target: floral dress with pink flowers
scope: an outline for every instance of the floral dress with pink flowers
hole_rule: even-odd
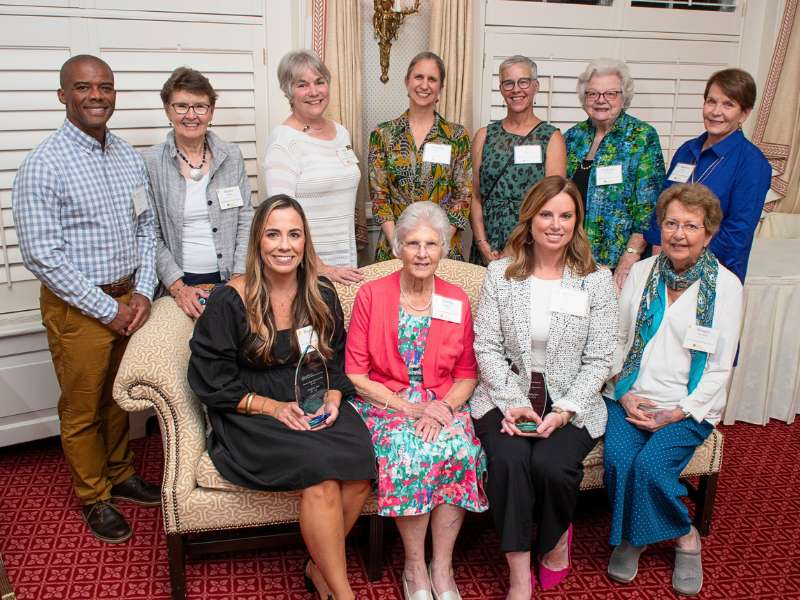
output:
[[[440,504],[450,504],[474,512],[483,512],[489,507],[484,487],[486,469],[486,456],[474,431],[469,411],[464,407],[456,413],[452,422],[440,431],[437,441],[425,442],[415,434],[415,420],[401,411],[385,410],[358,399],[354,404],[370,431],[378,464],[378,492],[379,514],[383,516],[409,516],[427,513]],[[433,393],[423,387],[422,364],[431,317],[407,314],[401,306],[398,331],[398,349],[408,369],[409,380],[408,397],[410,402],[433,400]]]

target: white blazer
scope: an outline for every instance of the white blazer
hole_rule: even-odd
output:
[[[607,414],[600,390],[609,373],[617,341],[618,321],[618,305],[610,270],[602,268],[586,276],[580,276],[565,266],[561,288],[581,289],[588,293],[589,311],[585,317],[553,311],[546,348],[545,384],[555,407],[574,412],[573,425],[585,428],[593,439],[602,436],[605,430]],[[480,373],[480,380],[470,402],[472,416],[478,419],[495,407],[504,412],[510,408],[530,406],[528,398],[532,366],[530,333],[531,303],[530,279],[519,281],[506,279],[504,273],[511,260],[507,257],[490,263],[483,285],[475,323],[475,339],[474,346]]]

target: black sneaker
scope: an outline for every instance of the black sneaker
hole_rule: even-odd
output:
[[[111,499],[114,501],[126,501],[145,506],[159,506],[161,503],[161,487],[149,484],[137,475],[133,475],[124,481],[111,487]]]
[[[129,539],[132,534],[130,527],[124,518],[114,506],[110,502],[101,500],[83,507],[83,516],[90,530],[95,537],[100,540],[109,543],[121,543]]]

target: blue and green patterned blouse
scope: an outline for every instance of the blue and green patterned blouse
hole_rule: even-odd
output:
[[[624,252],[631,234],[645,232],[665,179],[665,165],[658,135],[652,126],[626,113],[622,112],[598,148],[590,171],[586,203],[585,226],[595,260],[604,265],[615,267]],[[595,133],[591,120],[587,119],[569,129],[565,136],[567,151],[567,176],[571,178],[591,148]],[[598,166],[622,165],[622,183],[599,186],[595,186],[595,173]]]

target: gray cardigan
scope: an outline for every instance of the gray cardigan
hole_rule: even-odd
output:
[[[605,431],[607,412],[600,391],[609,373],[617,343],[618,321],[618,304],[610,271],[604,267],[584,277],[565,267],[561,286],[565,288],[584,289],[589,295],[589,314],[583,317],[553,311],[546,348],[545,383],[554,406],[576,413],[571,424],[586,429],[592,438],[599,438]],[[504,412],[510,408],[530,405],[528,398],[531,376],[530,305],[531,301],[530,280],[508,280],[503,276],[511,258],[504,258],[490,263],[483,285],[475,323],[474,347],[480,373],[480,380],[470,402],[472,416],[477,419],[496,407]]]
[[[209,172],[209,181],[207,189],[208,210],[221,278],[228,279],[234,273],[244,273],[249,229],[253,214],[250,188],[243,158],[238,146],[224,141],[209,130],[207,138],[213,157]],[[156,241],[156,268],[159,281],[166,288],[183,276],[182,235],[187,182],[180,172],[180,161],[176,151],[174,131],[170,130],[165,142],[142,151],[149,176],[152,193],[151,202],[155,209]],[[221,188],[239,187],[244,206],[221,210],[217,193]]]

